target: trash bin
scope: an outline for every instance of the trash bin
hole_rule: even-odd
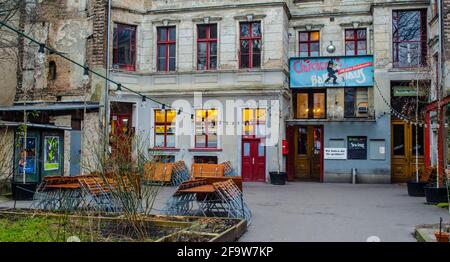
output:
[[[287,177],[287,173],[285,172],[269,172],[271,183],[271,184],[276,185],[285,185],[286,183]]]

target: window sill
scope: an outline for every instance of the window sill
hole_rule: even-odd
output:
[[[394,67],[388,70],[388,72],[412,72],[416,73],[418,69],[419,70],[429,69],[429,66],[421,66],[417,67]]]
[[[149,151],[164,151],[177,152],[181,150],[178,148],[149,148]]]
[[[190,152],[220,152],[224,151],[220,148],[191,148],[187,150]]]

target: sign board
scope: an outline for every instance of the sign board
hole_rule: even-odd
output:
[[[58,170],[60,166],[59,155],[60,154],[59,149],[59,137],[55,136],[45,136],[44,139],[44,170],[47,171],[54,170]]]
[[[293,88],[330,87],[354,87],[373,86],[374,82],[374,75],[373,56],[367,55],[369,56],[355,56],[333,57],[299,58],[292,58],[290,61],[290,87]]]
[[[348,137],[347,149],[348,151],[348,159],[367,159],[367,137]]]
[[[331,160],[346,160],[347,158],[347,149],[345,148],[325,148],[324,151],[324,159]]]
[[[407,86],[394,86],[393,89],[393,95],[396,97],[416,97],[417,95],[417,87]],[[425,96],[426,94],[422,88],[419,88],[419,96]]]

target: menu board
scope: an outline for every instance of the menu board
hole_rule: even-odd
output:
[[[347,150],[347,158],[350,159],[367,159],[367,137],[348,137]]]

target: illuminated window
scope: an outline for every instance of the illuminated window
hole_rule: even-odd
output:
[[[323,90],[311,90],[307,91],[303,91],[296,94],[297,97],[296,102],[296,118],[301,119],[311,118],[316,119],[326,118],[326,92]]]
[[[249,137],[261,137],[265,135],[266,119],[266,110],[264,109],[256,109],[247,108],[243,109],[243,135]]]
[[[195,148],[217,148],[218,144],[217,128],[218,114],[218,110],[214,109],[207,110],[196,110],[195,123]]]
[[[176,110],[155,110],[155,148],[175,148],[175,136],[176,114]]]

